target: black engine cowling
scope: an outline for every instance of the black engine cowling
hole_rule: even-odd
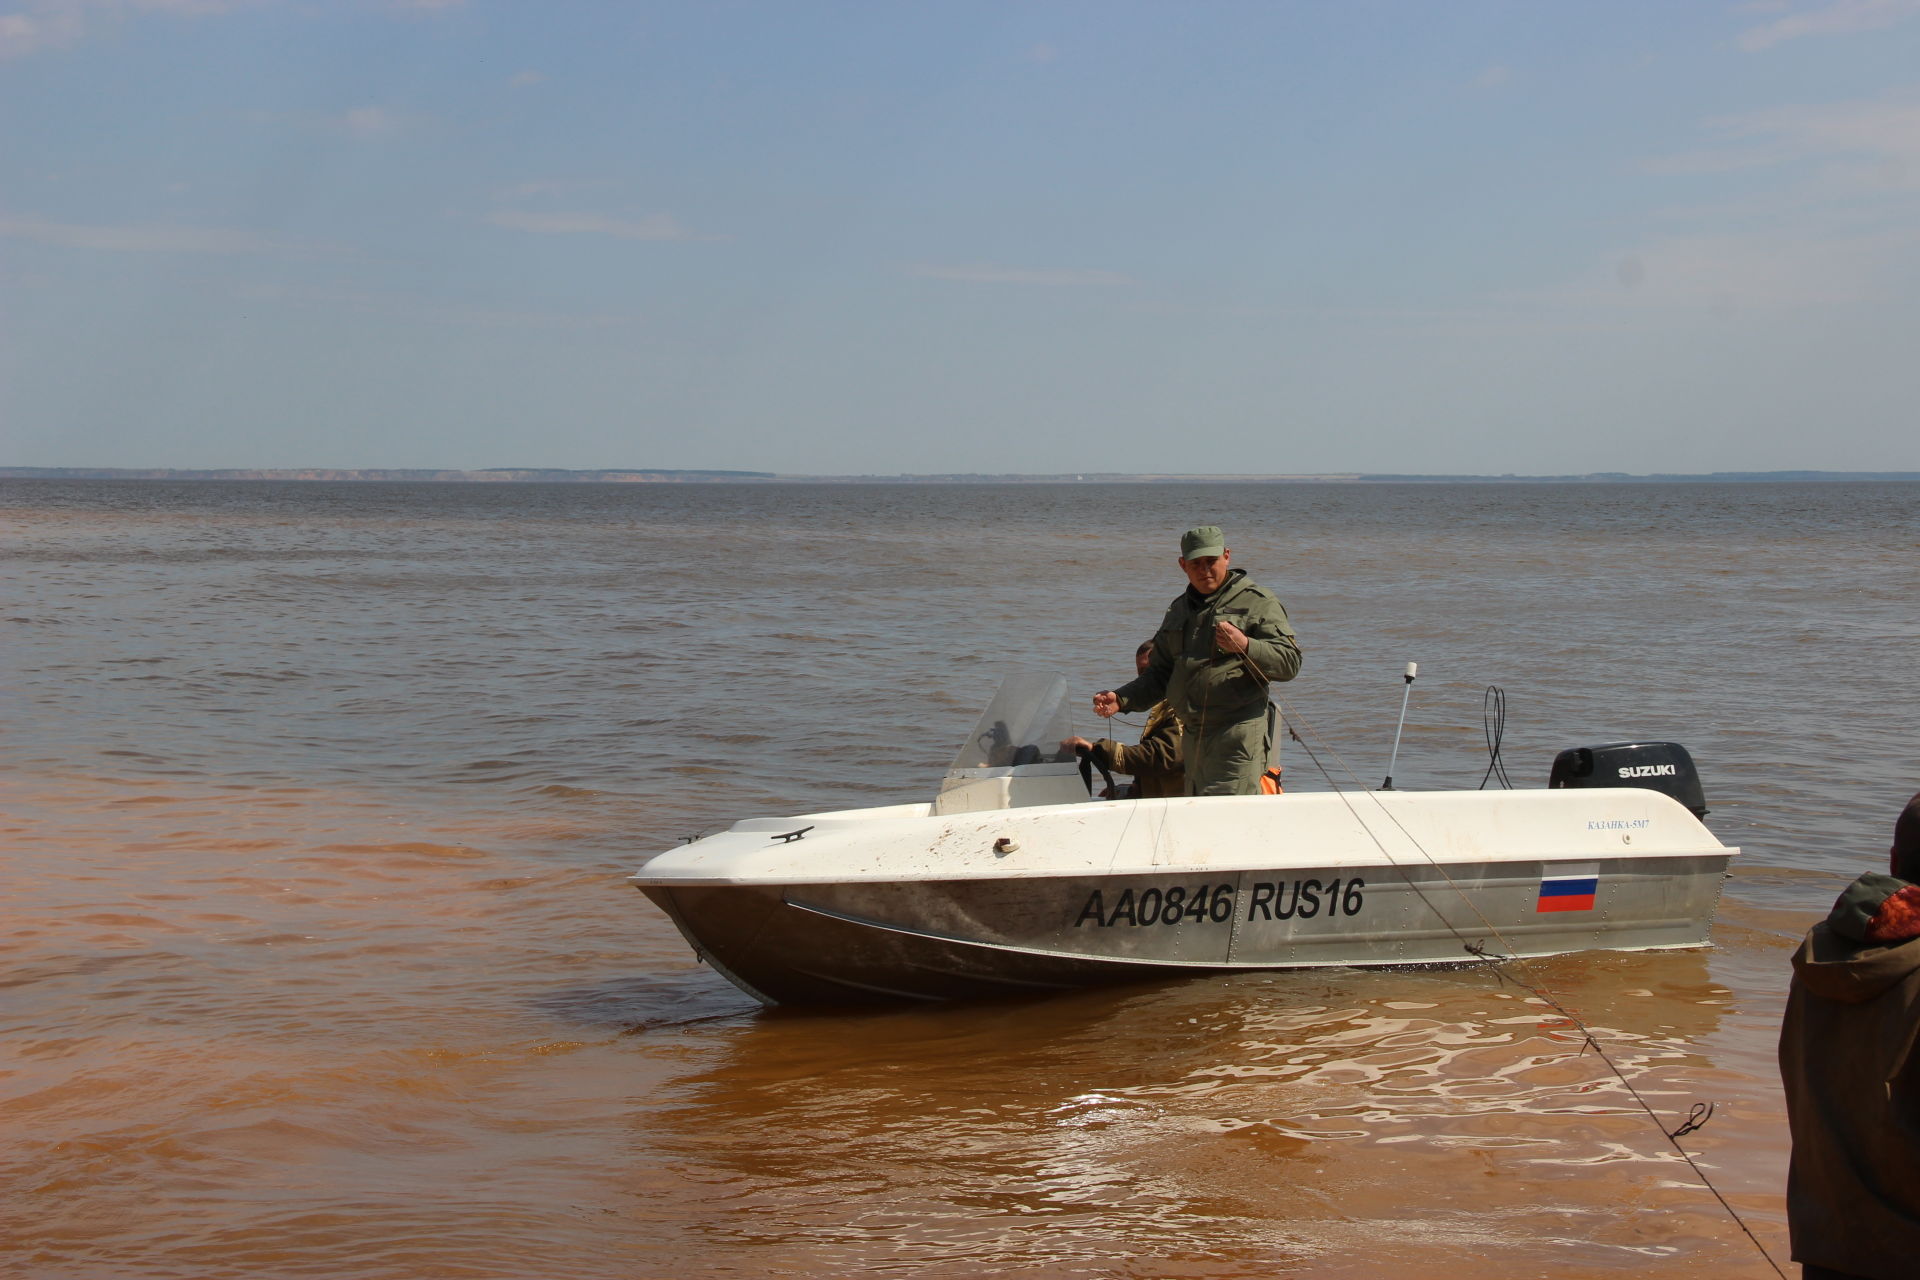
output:
[[[1707,815],[1703,789],[1695,766],[1685,746],[1670,742],[1630,742],[1569,749],[1559,753],[1554,760],[1547,787],[1551,788],[1640,787],[1658,791],[1680,802],[1698,817]]]

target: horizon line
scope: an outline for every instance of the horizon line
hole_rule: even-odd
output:
[[[1113,484],[1206,483],[1270,484],[1285,483],[1347,484],[1362,483],[1744,483],[1834,481],[1920,482],[1920,471],[1887,471],[1795,469],[1699,472],[1471,473],[1354,472],[1241,474],[1237,473],[1072,472],[1036,473],[792,473],[701,468],[618,467],[602,468],[505,467],[479,468],[379,468],[289,467],[263,468],[87,467],[0,467],[0,479],[246,481],[332,483],[344,482],[483,483],[782,483]]]

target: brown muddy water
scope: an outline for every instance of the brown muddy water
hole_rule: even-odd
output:
[[[1175,536],[1194,522],[1226,525],[1237,561],[1286,600],[1308,653],[1291,710],[1369,784],[1385,773],[1405,661],[1420,661],[1396,785],[1475,788],[1485,774],[1484,688],[1506,690],[1505,762],[1517,786],[1541,786],[1554,751],[1633,736],[1683,740],[1701,763],[1716,833],[1742,848],[1708,951],[1565,957],[1535,967],[1666,1119],[1717,1105],[1686,1147],[1783,1268],[1785,1131],[1772,1054],[1791,944],[1848,878],[1882,859],[1893,813],[1915,788],[1920,486],[438,486],[5,482],[0,488],[0,1275],[30,1277],[1387,1276],[1767,1276],[1769,1264],[1557,1013],[1483,971],[1272,974],[1122,988],[1019,1003],[860,1012],[766,1012],[707,969],[624,877],[651,853],[740,817],[924,799],[1006,669],[1059,668],[1086,694],[1113,684],[1177,587]],[[1289,747],[1290,788],[1328,785]]]

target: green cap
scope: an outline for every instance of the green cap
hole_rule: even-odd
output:
[[[1186,560],[1220,556],[1225,549],[1224,535],[1218,526],[1200,526],[1189,530],[1181,536],[1181,559]]]

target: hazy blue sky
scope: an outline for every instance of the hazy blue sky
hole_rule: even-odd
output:
[[[0,0],[0,465],[723,467],[809,473],[1091,470],[1213,472],[1920,469],[1920,0],[1303,3],[945,2],[632,4],[465,0]]]

